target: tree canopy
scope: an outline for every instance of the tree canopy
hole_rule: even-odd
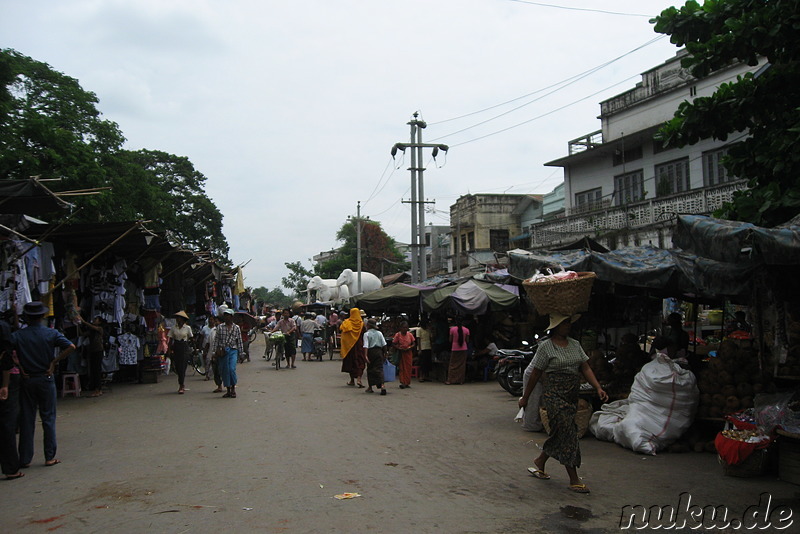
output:
[[[300,298],[304,297],[307,289],[308,282],[314,275],[310,270],[304,267],[300,261],[288,262],[284,264],[289,271],[289,275],[282,278],[281,282],[284,287],[292,291],[295,297]]]
[[[258,302],[279,308],[286,308],[292,305],[293,298],[286,294],[279,288],[274,288],[270,290],[262,286],[252,290],[251,294]]]
[[[228,247],[222,231],[222,214],[204,192],[205,178],[187,158],[153,150],[130,151],[123,149],[124,138],[117,124],[103,118],[97,107],[99,101],[95,94],[83,89],[78,81],[12,49],[1,49],[0,54],[0,179],[23,179],[33,176],[62,179],[49,187],[55,191],[110,187],[99,195],[70,197],[80,210],[73,220],[77,222],[105,222],[150,219],[154,228],[172,231],[181,242],[198,249],[210,251],[223,259],[227,259]],[[53,214],[52,219],[56,221],[61,214]]]
[[[680,8],[670,7],[653,20],[656,32],[669,35],[673,44],[686,47],[688,56],[682,60],[682,66],[691,70],[694,76],[701,77],[735,62],[756,66],[761,58],[766,58],[768,65],[757,72],[738,77],[737,81],[721,85],[712,96],[695,98],[693,102],[682,102],[673,119],[662,128],[660,134],[666,146],[682,147],[705,138],[728,140],[733,133],[744,140],[731,144],[723,163],[730,174],[748,180],[749,190],[736,193],[733,202],[726,205],[716,216],[770,226],[785,222],[797,214],[800,207],[800,153],[798,146],[800,136],[800,0],[706,0],[702,5],[692,0]]]
[[[397,249],[395,240],[384,232],[379,222],[362,219],[361,230],[362,270],[379,276],[405,271],[409,266],[404,257]],[[337,240],[344,243],[334,257],[316,266],[317,274],[324,278],[337,278],[342,271],[347,268],[355,270],[357,266],[357,236],[356,225],[352,222],[345,222],[336,234]]]

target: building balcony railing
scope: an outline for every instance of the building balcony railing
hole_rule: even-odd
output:
[[[605,200],[592,201],[581,204],[577,206],[573,206],[569,211],[571,215],[579,215],[588,213],[600,210],[608,209],[611,205],[611,199],[603,199]]]
[[[599,130],[568,142],[569,155],[573,155],[596,147],[603,144],[602,130]]]
[[[585,235],[596,235],[617,230],[638,228],[669,220],[677,214],[709,214],[732,200],[735,191],[746,189],[746,181],[742,180],[712,187],[708,187],[666,197],[655,198],[625,205],[581,214],[571,214],[565,217],[531,225],[528,230],[533,248],[545,248],[574,240]]]

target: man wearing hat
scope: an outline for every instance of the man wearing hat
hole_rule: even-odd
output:
[[[239,354],[243,351],[243,345],[241,331],[238,325],[233,322],[234,312],[232,309],[228,308],[223,311],[222,317],[224,322],[218,326],[214,342],[214,350],[218,360],[218,364],[223,383],[227,390],[223,397],[230,398],[236,398],[236,394],[235,387],[238,381],[237,379],[236,368]]]
[[[22,311],[28,326],[13,333],[11,337],[12,344],[16,350],[22,375],[20,405],[20,424],[19,447],[20,462],[23,468],[29,466],[34,455],[34,432],[37,408],[42,422],[44,441],[45,465],[50,466],[60,463],[56,456],[57,447],[56,438],[56,400],[57,394],[54,376],[58,363],[75,350],[75,345],[57,330],[46,327],[43,323],[43,317],[50,310],[38,301],[26,303]],[[54,350],[57,346],[61,350],[54,358]]]

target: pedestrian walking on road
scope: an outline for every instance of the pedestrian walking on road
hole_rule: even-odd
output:
[[[350,374],[350,381],[346,384],[351,387],[356,385],[360,388],[364,387],[362,383],[362,376],[366,366],[366,355],[364,350],[362,337],[364,333],[364,323],[361,312],[358,308],[351,308],[349,318],[342,321],[340,326],[341,338],[342,372]]]
[[[178,394],[185,394],[185,377],[189,355],[191,351],[190,341],[193,335],[191,327],[188,325],[189,317],[184,311],[179,311],[174,315],[176,323],[170,330],[168,334],[169,342],[169,347],[168,354],[178,378],[179,387]]]
[[[377,323],[373,318],[367,321],[367,331],[364,336],[364,348],[366,349],[368,362],[367,367],[368,388],[366,389],[366,393],[373,393],[373,386],[379,388],[382,395],[386,395],[386,390],[384,386],[384,381],[383,364],[385,359],[387,343],[382,333],[377,328]]]
[[[222,392],[222,382],[219,367],[219,360],[216,356],[215,347],[215,343],[217,328],[221,321],[217,316],[209,316],[209,332],[207,337],[204,341],[206,353],[206,380],[213,379],[217,388],[212,392],[217,393]]]
[[[416,340],[413,334],[409,330],[409,326],[407,321],[400,322],[400,331],[394,334],[392,345],[400,353],[398,371],[400,385],[400,389],[410,388],[413,360],[413,348],[416,344]]]
[[[7,481],[22,478],[24,474],[20,469],[20,463],[17,442],[17,430],[19,421],[20,403],[20,373],[12,354],[11,339],[11,326],[4,320],[0,320],[0,370],[2,370],[2,383],[0,387],[0,466]]]
[[[534,368],[518,404],[523,408],[527,406],[531,393],[542,376],[546,372],[541,402],[547,413],[550,427],[550,436],[544,444],[541,453],[534,461],[534,466],[527,469],[536,478],[545,480],[550,478],[545,469],[545,464],[551,456],[564,465],[569,477],[569,490],[579,493],[589,493],[589,489],[581,480],[577,473],[577,469],[581,464],[581,457],[575,417],[579,398],[580,374],[594,387],[601,401],[606,402],[608,398],[588,364],[588,358],[578,341],[568,336],[571,324],[578,319],[579,315],[568,316],[559,314],[551,314],[549,328],[551,337],[539,344],[533,362]]]
[[[37,410],[41,420],[44,437],[45,466],[52,466],[61,462],[56,457],[57,448],[56,431],[56,404],[57,392],[55,382],[55,374],[58,363],[75,350],[75,345],[60,332],[43,324],[44,315],[50,310],[38,301],[33,301],[24,305],[23,312],[28,326],[11,334],[11,340],[17,354],[21,373],[20,419],[19,452],[21,467],[29,467],[34,454],[34,434]],[[61,349],[55,357],[55,348]]]
[[[217,330],[215,338],[215,351],[223,384],[227,390],[223,397],[228,398],[236,398],[237,394],[235,388],[238,382],[237,378],[236,369],[239,354],[243,350],[243,346],[240,328],[233,322],[234,312],[232,309],[228,308],[223,311],[223,317],[224,323],[217,326]]]
[[[301,342],[301,351],[303,355],[303,361],[311,361],[314,354],[314,332],[319,326],[314,317],[314,313],[308,313],[300,326],[300,331],[302,335]]]
[[[444,384],[463,384],[465,381],[467,352],[470,335],[470,330],[462,325],[462,318],[456,317],[456,325],[449,328],[449,340],[451,349],[451,353],[447,380]]]
[[[295,368],[295,363],[297,344],[296,346],[297,322],[292,318],[290,310],[286,309],[282,313],[282,317],[277,323],[272,332],[279,331],[284,334],[284,355],[286,359],[287,368]],[[276,365],[280,363],[276,360]],[[280,357],[279,354],[276,358]]]

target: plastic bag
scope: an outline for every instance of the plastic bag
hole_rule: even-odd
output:
[[[794,394],[793,392],[783,392],[785,393],[765,394],[760,394],[755,396],[754,401],[754,407],[756,423],[761,431],[768,435],[772,435],[778,426],[790,432],[798,432],[800,429],[800,414],[789,409],[789,404]]]

